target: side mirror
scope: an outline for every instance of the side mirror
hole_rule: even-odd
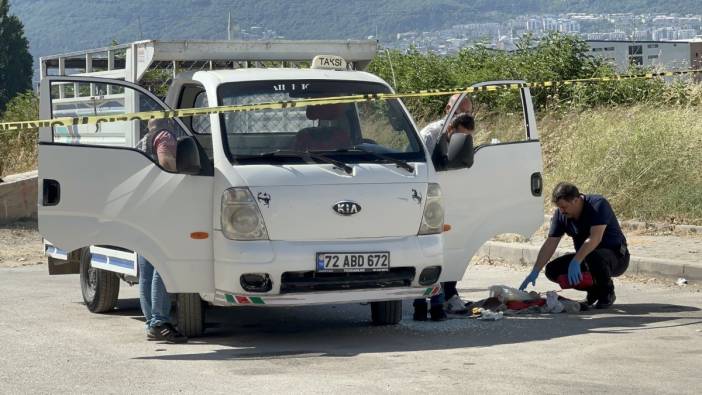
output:
[[[454,133],[451,137],[448,145],[446,169],[449,170],[453,169],[470,168],[474,162],[474,149],[472,136],[462,133]]]
[[[197,144],[194,138],[190,136],[178,138],[177,146],[176,161],[178,173],[193,175],[198,175],[202,170],[199,151]]]

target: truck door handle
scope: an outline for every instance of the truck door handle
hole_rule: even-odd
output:
[[[532,195],[537,197],[542,195],[543,189],[543,182],[541,174],[538,172],[531,174],[531,189]]]
[[[43,179],[43,197],[42,202],[43,206],[54,206],[58,204],[60,200],[60,185],[58,181],[51,179]]]

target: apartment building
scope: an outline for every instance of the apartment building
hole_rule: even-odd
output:
[[[590,40],[586,41],[590,48],[590,54],[604,59],[615,64],[618,72],[626,72],[631,64],[668,70],[702,69],[702,40],[692,40],[666,41],[616,41]]]

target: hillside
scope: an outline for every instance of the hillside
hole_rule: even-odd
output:
[[[237,24],[243,27],[260,26],[291,39],[305,39],[364,38],[377,33],[381,42],[390,38],[398,32],[414,30],[433,30],[459,23],[498,21],[517,15],[528,13],[587,12],[671,12],[702,13],[702,2],[695,0],[674,0],[663,2],[652,0],[630,0],[623,3],[598,0],[477,0],[468,2],[459,0],[292,0],[288,1],[268,0],[171,0],[129,1],[94,0],[77,2],[70,0],[11,0],[11,12],[19,16],[24,23],[33,56],[39,56],[108,45],[111,41],[125,42],[140,39],[226,39],[227,13],[231,12]]]

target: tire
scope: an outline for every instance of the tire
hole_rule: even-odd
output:
[[[205,304],[197,293],[178,293],[176,296],[176,309],[175,316],[178,328],[181,333],[188,337],[196,337],[200,336],[204,333],[205,325]]]
[[[91,256],[89,248],[84,248],[81,253],[80,258],[80,282],[83,299],[90,312],[97,313],[104,313],[113,310],[116,305],[119,294],[120,279],[115,273],[101,269],[93,268],[91,264]]]
[[[374,325],[394,325],[399,323],[402,319],[402,300],[392,300],[394,301],[371,302],[371,311],[372,321]]]

